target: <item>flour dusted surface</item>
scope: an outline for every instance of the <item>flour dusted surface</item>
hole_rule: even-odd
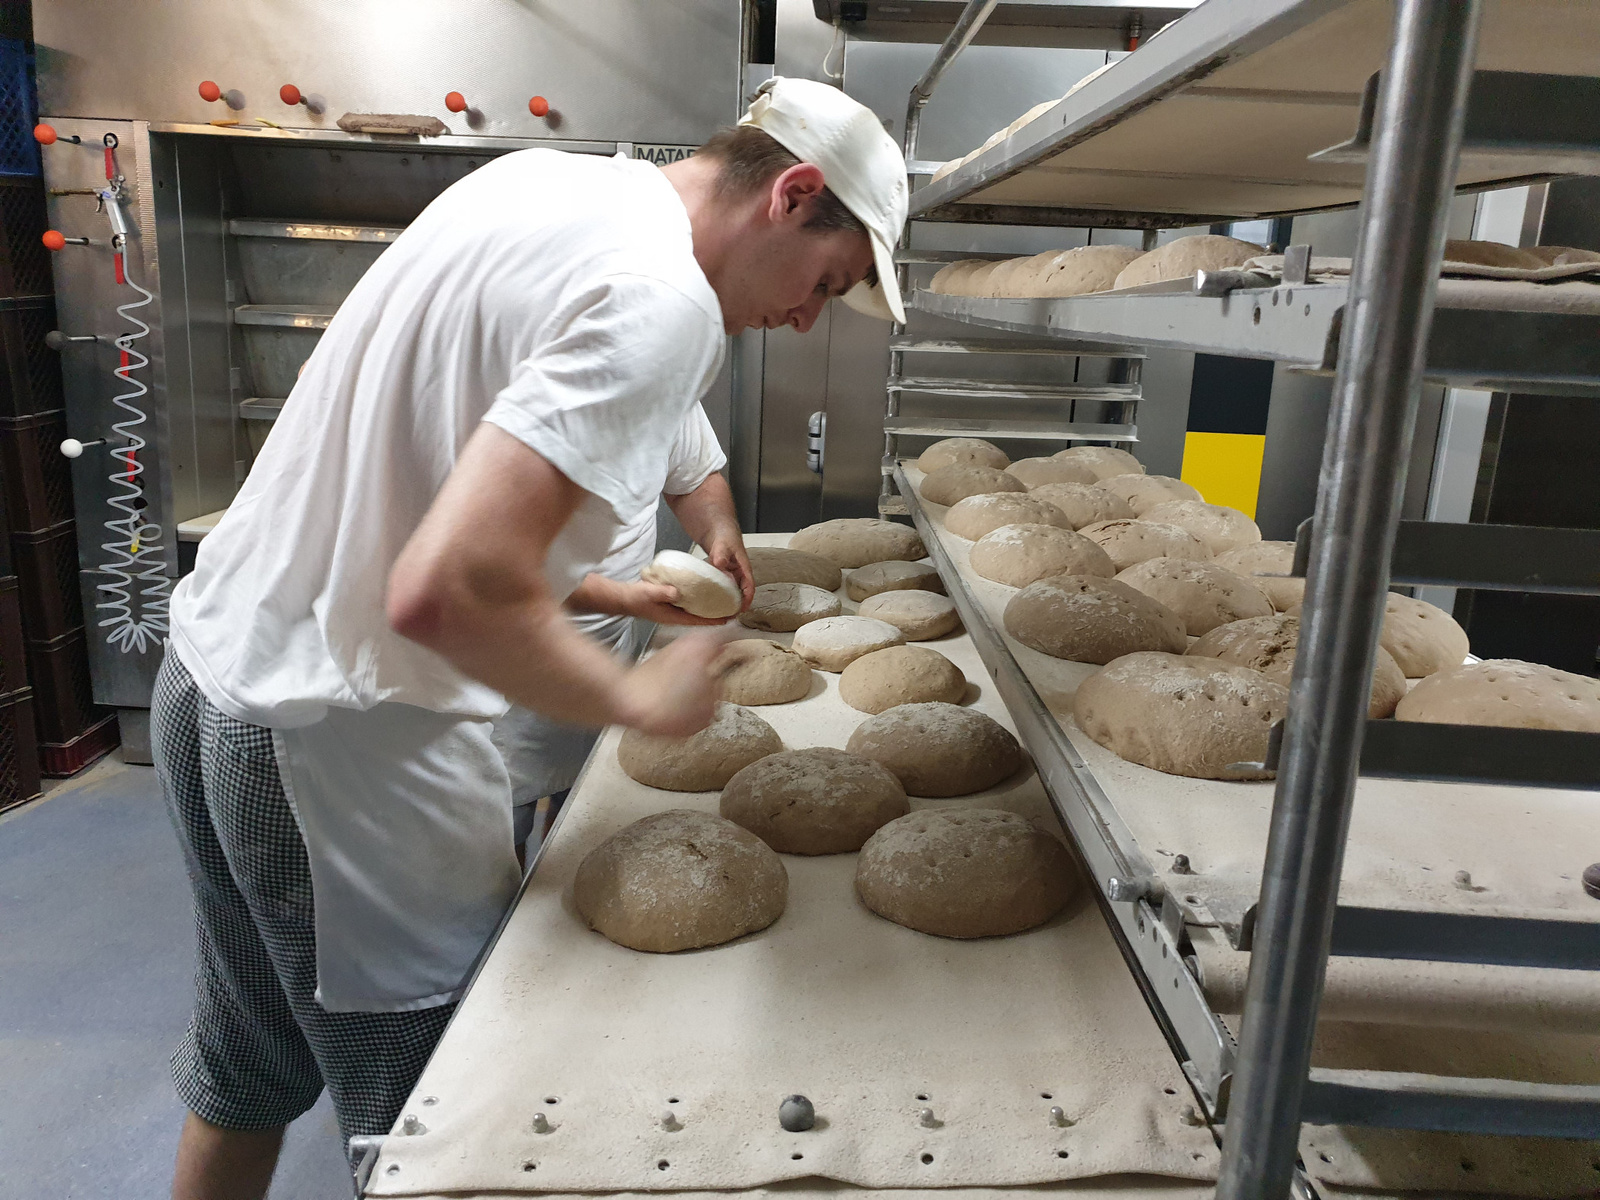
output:
[[[686,738],[657,737],[629,729],[622,735],[617,752],[619,764],[630,777],[648,786],[677,791],[706,791],[722,787],[735,772],[759,758],[783,749],[780,737],[767,722],[747,709],[726,702],[718,704],[712,722],[704,729]]]
[[[991,787],[1019,771],[1025,760],[1016,738],[986,714],[944,702],[908,703],[892,708],[861,723],[850,737],[846,749],[879,762],[894,773],[911,796],[936,798],[965,795]]]
[[[738,772],[723,791],[719,804],[721,815],[742,826],[778,852],[807,855],[855,852],[882,825],[910,811],[905,791],[892,771],[869,759],[831,747],[812,747],[768,756]]]

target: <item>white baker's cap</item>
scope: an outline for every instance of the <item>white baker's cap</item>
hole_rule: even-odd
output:
[[[905,315],[894,264],[894,248],[907,218],[908,192],[904,157],[873,112],[837,88],[810,80],[775,77],[763,83],[740,125],[758,127],[797,157],[822,169],[826,186],[867,229],[878,276],[877,287],[862,281],[843,297],[851,307],[867,315],[904,323]]]

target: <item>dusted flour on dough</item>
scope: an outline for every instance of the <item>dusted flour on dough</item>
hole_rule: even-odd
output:
[[[902,704],[929,702],[959,703],[966,693],[967,680],[959,668],[943,655],[927,647],[901,645],[871,652],[851,662],[840,675],[839,696],[847,704],[860,711],[876,714]]]
[[[1044,654],[1071,661],[1100,664],[1138,650],[1159,650],[1181,655],[1188,643],[1181,618],[1156,600],[1115,579],[1063,575],[1042,579],[1027,586],[1009,601],[1004,612],[1004,628],[1021,643]]]
[[[903,704],[870,718],[857,727],[846,745],[850,751],[878,761],[895,773],[911,796],[942,797],[965,795],[992,787],[1014,774],[1024,764],[1021,749],[1014,736],[982,712],[943,702]]]
[[[626,774],[644,785],[675,791],[709,791],[721,788],[736,771],[756,760],[783,748],[779,735],[765,720],[737,704],[718,703],[712,722],[706,728],[685,738],[660,737],[629,729],[623,733],[618,746],[618,762]]]
[[[901,644],[906,637],[896,626],[885,621],[854,615],[842,615],[807,624],[797,632],[791,644],[793,650],[813,666],[828,672],[841,672],[854,660],[873,651]]]
[[[1213,553],[1202,540],[1182,527],[1153,520],[1135,519],[1131,520],[1112,520],[1085,527],[1078,531],[1104,548],[1119,572],[1151,558],[1164,557],[1198,560],[1209,560]]]
[[[1248,618],[1269,616],[1273,611],[1271,603],[1260,590],[1238,575],[1208,562],[1160,557],[1135,564],[1115,577],[1162,603],[1181,618],[1189,635],[1198,637],[1220,626]]]
[[[1289,686],[1298,646],[1299,620],[1296,616],[1278,613],[1231,622],[1209,631],[1189,648],[1188,654],[1216,658],[1254,669],[1285,687]],[[1377,655],[1367,715],[1375,720],[1390,717],[1406,691],[1405,678],[1392,656],[1380,646]]]
[[[1205,544],[1213,555],[1261,541],[1261,533],[1253,520],[1243,512],[1229,507],[1209,504],[1196,500],[1174,500],[1148,507],[1142,515],[1145,520],[1179,526],[1185,529]]]
[[[1215,564],[1248,579],[1264,593],[1278,612],[1288,611],[1303,600],[1304,580],[1297,578],[1270,578],[1264,576],[1287,576],[1293,566],[1295,543],[1288,541],[1260,541],[1226,551],[1216,556]]]
[[[905,590],[879,593],[861,602],[856,615],[881,620],[898,627],[908,641],[920,641],[941,637],[960,627],[961,621],[954,602],[946,596],[923,590]]]
[[[756,586],[751,606],[739,616],[740,623],[749,628],[772,632],[792,632],[811,622],[839,615],[843,604],[835,593],[806,584],[776,583]]]
[[[1521,660],[1498,659],[1441,670],[1420,681],[1400,703],[1396,715],[1401,720],[1437,723],[1565,730],[1600,734],[1600,680]]]
[[[774,642],[758,639],[741,639],[729,643],[718,656],[713,668],[719,673],[725,701],[738,705],[762,705],[788,703],[805,698],[811,690],[813,671],[800,656]]]
[[[945,526],[949,532],[963,538],[975,540],[1001,525],[1020,523],[1040,523],[1066,527],[1070,524],[1065,514],[1053,504],[1033,493],[997,493],[973,496],[959,502],[945,514]]]
[[[926,474],[941,468],[957,464],[972,464],[1004,470],[1009,464],[1009,458],[999,447],[983,439],[964,437],[955,437],[941,440],[930,445],[917,460],[917,467]],[[986,267],[992,264],[979,260],[974,262],[974,267]]]
[[[983,578],[1012,587],[1024,587],[1040,579],[1065,574],[1110,578],[1115,572],[1111,559],[1098,544],[1068,529],[1050,525],[1028,523],[1001,526],[988,532],[975,542],[969,555],[973,570]]]
[[[843,518],[823,522],[802,529],[790,538],[789,548],[819,555],[844,568],[853,568],[888,560],[916,560],[925,556],[926,550],[920,537],[913,528],[877,518]]]
[[[882,592],[898,590],[916,590],[942,592],[945,588],[936,568],[928,563],[898,560],[888,562],[869,564],[850,572],[845,579],[845,593],[852,600],[863,601]]]
[[[921,496],[928,502],[949,506],[970,496],[989,493],[1024,492],[1028,489],[1023,482],[1006,471],[974,464],[955,464],[926,474],[918,489]]]
[[[1132,508],[1125,500],[1097,485],[1063,483],[1039,485],[1029,493],[1054,505],[1066,515],[1068,528],[1081,531],[1085,527],[1106,521],[1133,519],[1135,514]]]
[[[906,793],[893,773],[879,764],[846,751],[825,747],[812,747],[768,756],[737,773],[724,790],[720,802],[721,815],[747,829],[779,853],[822,855],[857,851],[878,828],[909,811]]]

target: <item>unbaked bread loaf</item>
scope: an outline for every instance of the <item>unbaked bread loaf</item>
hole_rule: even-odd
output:
[[[1086,465],[1100,480],[1128,473],[1144,473],[1145,468],[1130,452],[1114,447],[1087,445],[1067,448],[1052,455],[1056,459]]]
[[[1216,658],[1253,669],[1288,688],[1298,647],[1299,619],[1287,614],[1276,614],[1244,619],[1217,627],[1198,639],[1187,651],[1192,655]],[[1390,717],[1406,691],[1405,677],[1391,655],[1379,646],[1369,699],[1368,717],[1379,719]]]
[[[1136,519],[1108,521],[1085,527],[1078,532],[1099,544],[1106,550],[1119,572],[1147,559],[1161,557],[1208,560],[1213,556],[1210,549],[1192,533],[1178,526],[1149,520]]]
[[[926,550],[919,535],[911,527],[876,518],[845,518],[826,521],[804,528],[790,538],[789,548],[819,555],[844,568],[853,568],[888,560],[916,560],[925,556]]]
[[[1067,516],[1069,527],[1078,530],[1090,525],[1112,520],[1133,519],[1136,514],[1126,501],[1097,485],[1075,484],[1041,484],[1030,493],[1056,506]]]
[[[1002,470],[973,464],[956,464],[933,471],[924,476],[918,490],[924,500],[934,503],[949,506],[969,496],[992,493],[1018,493],[1027,491],[1027,487],[1021,480]]]
[[[1082,576],[1057,576],[1033,582],[1011,598],[1004,611],[1004,628],[1023,645],[1045,654],[1070,661],[1102,664],[1138,650],[1158,650],[1181,654],[1188,645],[1182,620],[1158,601],[1117,580]]]
[[[1094,484],[1098,478],[1092,470],[1083,464],[1047,457],[1036,457],[1020,460],[1011,464],[1006,471],[1030,490],[1043,485],[1061,483]]]
[[[1407,678],[1421,678],[1439,671],[1461,666],[1470,651],[1468,635],[1449,613],[1431,603],[1391,592],[1387,594],[1380,643],[1395,659]]]
[[[973,258],[959,260],[943,267],[933,275],[928,284],[928,290],[936,293],[949,294],[961,294],[953,291],[955,282],[978,267],[985,264],[986,260]],[[953,170],[958,160],[953,160],[945,165]]]
[[[967,437],[954,437],[938,441],[926,448],[918,459],[916,464],[919,470],[929,473],[948,466],[963,464],[983,466],[1002,470],[1009,465],[1009,458],[999,447],[983,439]]]
[[[1042,925],[1064,909],[1081,887],[1077,869],[1063,845],[1016,813],[994,809],[958,808],[915,812],[884,825],[861,849],[854,886],[863,903],[880,917],[921,932],[955,939],[1011,935]]]
[[[847,750],[879,762],[895,774],[910,796],[936,798],[965,795],[991,788],[1017,772],[1023,764],[1023,755],[1016,739],[993,719],[976,710],[947,703],[933,702],[901,705],[862,721],[847,742]]]
[[[1230,769],[1230,764],[1265,761],[1271,726],[1287,713],[1288,689],[1250,668],[1205,657],[1145,652],[1120,657],[1077,687],[1073,704],[1074,718],[1086,734],[1122,758],[1170,774],[1209,779],[1260,779],[1271,777],[1265,770]]]
[[[720,653],[714,665],[722,684],[723,699],[735,705],[764,705],[788,703],[805,698],[811,689],[813,676],[811,668],[798,655],[776,643],[760,639],[740,639],[729,643]]]
[[[655,736],[628,729],[621,736],[617,751],[619,764],[629,777],[650,787],[686,792],[715,790],[723,787],[736,771],[756,760],[783,748],[780,736],[764,719],[736,704],[718,702],[713,720],[706,728],[685,738]]]
[[[1136,516],[1141,516],[1157,505],[1177,500],[1201,501],[1202,497],[1198,490],[1181,480],[1168,476],[1131,473],[1107,478],[1100,481],[1099,486],[1125,500]]]
[[[1219,235],[1206,234],[1182,237],[1148,252],[1129,264],[1117,277],[1114,287],[1123,288],[1176,279],[1190,279],[1199,270],[1209,271],[1241,266],[1250,259],[1264,253],[1263,248],[1252,243]]]
[[[750,608],[739,615],[739,623],[749,628],[770,632],[792,632],[811,622],[838,615],[842,609],[842,604],[837,594],[806,584],[779,583],[761,585],[756,588]]]
[[[1135,247],[1112,245],[1076,247],[1057,255],[1042,278],[1026,295],[1043,298],[1063,298],[1108,290],[1114,287],[1118,274],[1144,253]]]
[[[1544,266],[1565,266],[1586,263],[1600,263],[1600,251],[1581,248],[1551,245],[1547,246],[1526,247],[1523,251],[1537,257]]]
[[[874,715],[901,704],[932,702],[959,703],[966,695],[967,681],[960,669],[945,656],[927,647],[899,645],[868,653],[850,663],[839,676],[839,697],[851,707]]]
[[[788,876],[779,857],[757,837],[722,817],[694,810],[672,810],[653,814],[622,829],[586,855],[576,871],[573,896],[576,908],[590,926],[617,944],[640,951],[665,953],[717,945],[770,926],[782,913],[787,902]]]
[[[744,768],[730,780],[718,803],[721,815],[755,835],[778,853],[820,855],[855,852],[878,828],[910,811],[905,792],[895,775],[880,764],[842,750],[828,747],[814,747],[773,754]]]
[[[1421,680],[1400,702],[1396,715],[1399,720],[1437,723],[1563,730],[1600,734],[1600,680],[1521,660],[1492,659],[1438,671]]]
[[[845,578],[845,592],[850,599],[859,602],[883,592],[898,590],[916,590],[942,592],[945,588],[936,568],[928,563],[896,560],[866,565],[851,572]]]
[[[969,497],[952,506],[945,515],[945,529],[957,536],[973,540],[1002,525],[1018,523],[1040,523],[1067,527],[1069,523],[1065,514],[1057,507],[1032,493],[995,493]]]
[[[1271,578],[1266,576],[1287,576],[1293,567],[1295,543],[1287,541],[1261,541],[1238,547],[1217,555],[1214,561],[1220,566],[1248,579],[1264,593],[1277,611],[1287,611],[1302,602],[1304,589],[1304,578]]]
[[[842,672],[855,659],[873,651],[902,643],[906,638],[896,626],[884,621],[856,615],[833,616],[804,626],[793,637],[792,649],[814,667],[832,673]]]
[[[1274,610],[1265,595],[1240,576],[1207,562],[1163,557],[1156,557],[1134,565],[1117,574],[1116,578],[1160,602],[1180,617],[1189,636],[1198,637],[1220,626],[1248,618],[1269,616]]]
[[[1260,530],[1248,515],[1236,509],[1195,500],[1172,500],[1149,507],[1141,514],[1143,519],[1153,522],[1179,526],[1204,542],[1213,555],[1261,541]]]
[[[808,585],[835,592],[841,584],[841,570],[835,563],[819,555],[791,549],[772,547],[748,547],[747,552],[755,585],[775,583],[796,583]]]
[[[1492,241],[1452,239],[1446,242],[1443,262],[1524,269],[1538,269],[1546,265],[1540,256],[1525,250]]]
[[[1115,572],[1111,559],[1098,544],[1068,529],[1046,524],[1027,523],[1000,526],[983,535],[971,548],[970,559],[974,571],[983,578],[1012,587],[1022,588],[1040,579],[1063,574],[1110,578]]]
[[[738,613],[743,603],[743,596],[738,584],[728,575],[708,562],[681,551],[663,550],[641,571],[641,579],[647,582],[672,586],[679,592],[674,605],[693,615],[708,618],[727,618]]]
[[[954,602],[946,596],[923,590],[882,592],[861,602],[856,615],[882,620],[899,628],[908,641],[922,641],[941,637],[960,627],[961,621]]]

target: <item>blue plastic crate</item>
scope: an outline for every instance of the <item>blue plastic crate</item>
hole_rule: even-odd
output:
[[[19,39],[0,38],[0,176],[39,176],[41,172],[39,148],[32,134],[38,118],[32,67],[32,56],[28,43]]]

